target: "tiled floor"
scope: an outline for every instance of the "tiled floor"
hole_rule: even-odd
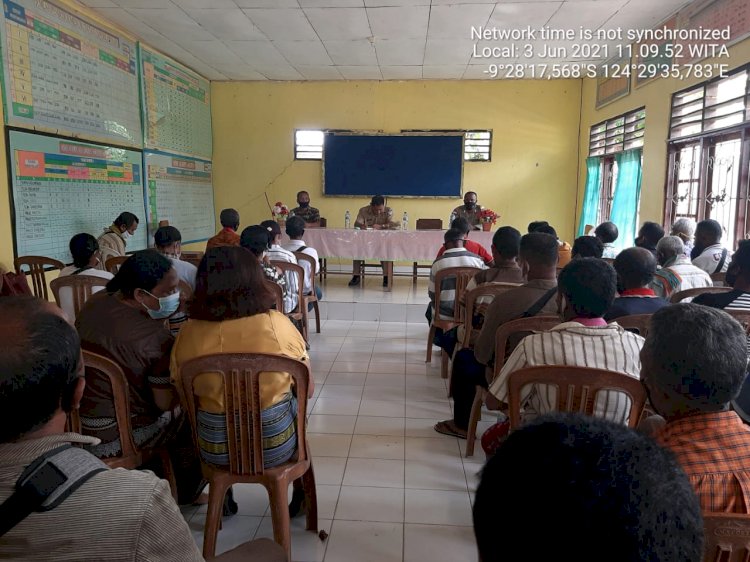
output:
[[[436,421],[451,416],[451,402],[446,396],[446,382],[440,377],[437,353],[431,365],[424,364],[427,323],[324,320],[321,334],[311,334],[311,362],[316,385],[307,429],[317,480],[320,527],[330,534],[325,542],[304,529],[305,517],[292,519],[292,560],[300,562],[442,562],[473,561],[478,559],[472,529],[471,503],[483,457],[481,450],[471,459],[462,458],[465,442],[435,433],[432,427]],[[226,519],[219,536],[217,554],[254,537],[273,537],[266,493],[260,485],[235,486],[235,496],[240,506],[240,514]],[[205,508],[194,507],[183,510],[198,543],[201,545]],[[396,286],[396,297],[401,303],[402,293],[412,293],[411,282],[401,278]],[[351,289],[339,299],[355,297]]]

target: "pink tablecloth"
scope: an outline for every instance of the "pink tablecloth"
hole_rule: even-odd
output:
[[[316,249],[320,257],[393,261],[433,261],[443,243],[444,231],[440,230],[401,231],[340,229],[306,229],[303,239],[307,245]],[[489,252],[493,234],[492,232],[475,231],[469,234],[470,239],[482,244]],[[289,239],[284,235],[282,245]]]

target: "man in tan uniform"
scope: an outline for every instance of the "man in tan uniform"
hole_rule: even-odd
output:
[[[477,204],[477,193],[470,191],[464,195],[464,205],[455,208],[452,213],[456,218],[461,217],[467,219],[474,230],[481,230],[481,221],[478,214],[482,211],[482,206]]]
[[[371,204],[360,209],[355,220],[354,227],[361,229],[388,230],[393,230],[398,229],[399,225],[394,219],[394,214],[391,208],[385,206],[385,201],[384,196],[372,196]],[[353,276],[348,286],[357,286],[360,282],[360,273],[363,260],[354,260],[353,265]],[[392,264],[392,262],[381,262],[385,273],[387,264]],[[383,286],[387,286],[387,278],[384,274],[383,282]]]
[[[104,233],[99,236],[98,241],[101,256],[100,261],[100,269],[106,270],[106,262],[109,258],[126,255],[126,250],[127,240],[133,236],[139,225],[139,220],[137,216],[129,212],[123,212],[116,218],[111,226],[104,229]]]

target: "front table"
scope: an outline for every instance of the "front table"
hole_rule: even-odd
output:
[[[387,290],[392,290],[394,261],[433,261],[443,243],[445,230],[370,230],[310,228],[305,230],[304,239],[306,245],[316,250],[321,258],[339,258],[344,259],[391,262],[386,264]],[[493,232],[471,231],[469,238],[481,244],[489,251],[492,241]],[[284,243],[289,239],[284,236]]]

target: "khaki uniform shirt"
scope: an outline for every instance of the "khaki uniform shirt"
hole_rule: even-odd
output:
[[[469,224],[478,229],[481,228],[481,221],[478,214],[482,211],[482,206],[478,204],[471,210],[467,210],[465,205],[460,206],[455,208],[452,213],[456,215],[456,218],[461,217],[467,219],[469,222]]]
[[[301,208],[303,207],[298,207],[291,210],[294,216],[298,216],[304,219],[305,223],[316,223],[320,221],[320,214],[318,209],[313,207]]]
[[[107,259],[114,257],[125,255],[126,247],[126,243],[118,229],[113,225],[103,232],[98,239],[101,257],[100,262],[100,268],[104,270]]]
[[[32,513],[0,539],[0,560],[63,562],[68,561],[133,561],[190,562],[203,560],[187,525],[171,495],[167,482],[158,478],[151,472],[118,468],[101,472],[93,476],[55,508],[49,511]],[[65,444],[95,444],[98,440],[73,433],[65,433],[31,440],[0,444],[0,502],[4,502],[13,492],[16,481],[27,466],[39,456]]]
[[[374,225],[380,225],[385,229],[397,229],[399,226],[398,222],[393,221],[394,215],[393,210],[389,207],[385,207],[383,213],[376,215],[372,210],[371,206],[368,205],[360,209],[355,220],[355,226],[362,228],[368,228]]]

